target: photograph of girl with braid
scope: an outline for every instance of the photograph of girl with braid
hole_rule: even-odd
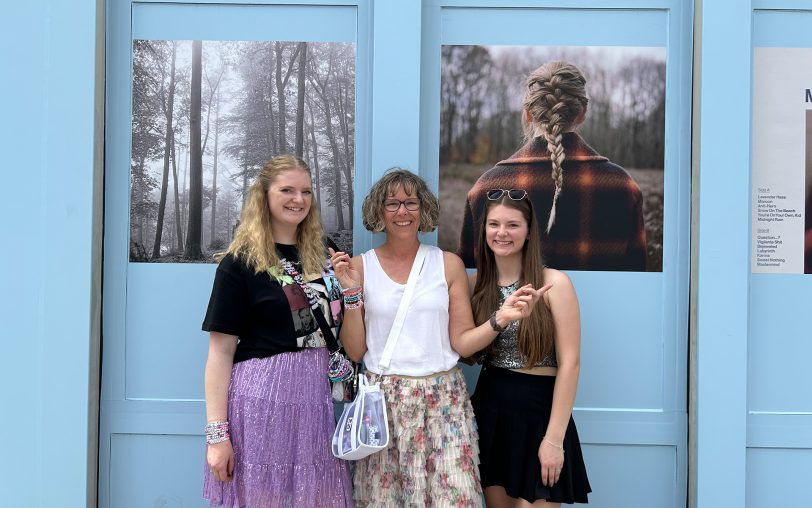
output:
[[[664,131],[665,105],[665,53],[663,48],[558,48],[487,46],[444,46],[441,93],[440,194],[443,205],[438,238],[441,248],[456,250],[468,267],[475,267],[476,232],[485,208],[487,191],[495,189],[526,189],[534,207],[547,266],[563,270],[628,271],[662,271]]]

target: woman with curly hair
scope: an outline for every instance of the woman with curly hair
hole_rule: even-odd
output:
[[[308,506],[345,507],[353,505],[347,464],[331,456],[330,444],[335,422],[327,374],[329,357],[324,336],[307,296],[285,265],[301,276],[328,326],[334,330],[341,321],[340,305],[332,305],[339,312],[331,312],[330,297],[338,283],[330,267],[317,207],[312,206],[311,174],[307,164],[298,157],[282,155],[268,161],[251,187],[234,239],[218,266],[203,329],[210,332],[209,349],[205,372],[207,462],[203,495],[213,506],[240,507]]]
[[[340,337],[349,355],[356,361],[363,359],[370,380],[381,385],[388,406],[390,442],[387,449],[359,460],[354,475],[354,496],[359,506],[481,506],[482,495],[477,466],[477,434],[464,377],[457,365],[460,355],[467,356],[483,348],[495,338],[497,327],[527,316],[544,290],[527,285],[517,288],[494,313],[489,323],[475,327],[471,311],[467,275],[459,257],[435,247],[423,246],[425,256],[398,340],[393,348],[390,365],[381,365],[381,359],[413,264],[421,247],[417,233],[435,230],[439,216],[439,203],[422,178],[405,170],[395,169],[389,171],[374,185],[363,203],[363,224],[369,231],[385,233],[386,239],[380,246],[352,259],[344,252],[335,252],[332,257],[337,276],[352,304],[345,307],[345,318]]]

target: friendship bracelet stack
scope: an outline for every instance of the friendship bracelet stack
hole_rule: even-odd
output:
[[[356,286],[342,290],[345,310],[349,310],[358,309],[362,307],[363,303],[363,288],[360,286]]]
[[[205,428],[206,444],[216,444],[230,439],[229,428],[229,424],[227,420],[222,421],[214,421],[206,424]]]
[[[339,350],[332,353],[328,365],[328,378],[333,382],[345,381],[351,378],[354,373],[354,369],[351,363]]]

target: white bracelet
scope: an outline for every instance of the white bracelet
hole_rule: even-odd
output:
[[[542,442],[546,442],[552,446],[558,449],[564,453],[564,449],[563,444],[559,445],[546,438],[546,437],[547,436],[543,437]]]

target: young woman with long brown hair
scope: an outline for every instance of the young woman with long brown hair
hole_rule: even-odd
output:
[[[579,373],[580,345],[580,320],[577,296],[570,280],[564,272],[544,267],[536,218],[526,191],[514,189],[492,189],[486,192],[487,201],[479,233],[476,274],[471,276],[473,284],[472,305],[476,323],[487,322],[506,297],[518,288],[528,284],[534,287],[552,286],[526,319],[509,323],[485,350],[484,363],[472,401],[477,421],[480,439],[480,473],[487,503],[490,507],[549,506],[558,503],[587,502],[587,494],[591,491],[572,414]]]

